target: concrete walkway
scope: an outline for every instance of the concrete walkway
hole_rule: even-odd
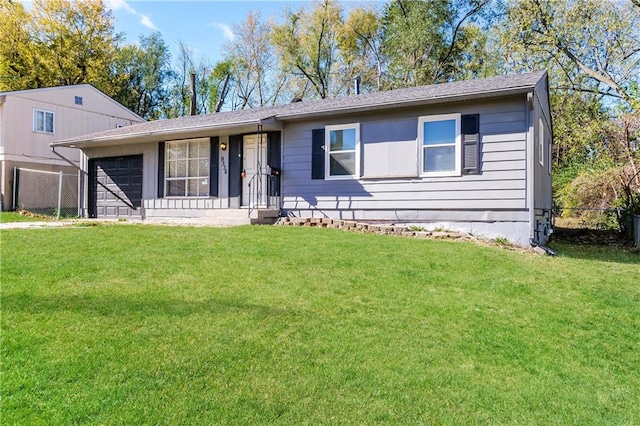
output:
[[[0,223],[0,230],[7,229],[39,229],[55,227],[84,227],[106,225],[118,225],[181,226],[196,226],[211,227],[234,226],[240,225],[246,223],[221,223],[218,221],[206,220],[206,218],[155,218],[148,220],[135,219],[119,220],[115,219],[111,220],[107,219],[80,219],[58,220],[44,221],[22,222],[14,222]]]
[[[42,228],[56,227],[75,226],[80,225],[81,227],[83,223],[95,223],[95,220],[85,219],[76,219],[72,220],[61,220],[41,221],[19,222],[14,222],[0,223],[0,230],[5,229],[19,229]],[[108,223],[110,222],[104,221],[99,221],[99,223]],[[109,223],[116,223],[115,221]]]

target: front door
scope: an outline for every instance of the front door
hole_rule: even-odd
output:
[[[253,204],[262,205],[266,199],[266,177],[265,175],[267,158],[266,156],[267,142],[266,135],[262,135],[262,143],[258,145],[258,139],[257,135],[245,135],[243,139],[243,159],[242,166],[246,176],[243,178],[242,201],[242,206],[247,207]],[[258,162],[260,165],[262,175],[258,176]]]

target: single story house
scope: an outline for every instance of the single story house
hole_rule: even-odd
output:
[[[51,149],[80,148],[89,159],[88,211],[91,217],[191,218],[278,213],[299,217],[326,217],[376,223],[410,224],[463,230],[489,237],[504,237],[519,245],[544,244],[552,231],[551,156],[552,131],[546,71],[457,82],[313,101],[149,122],[54,142]]]
[[[45,172],[61,172],[77,175],[77,167],[82,167],[84,161],[81,151],[70,149],[59,150],[73,165],[52,153],[49,145],[56,140],[65,139],[89,133],[112,129],[146,121],[90,84],[81,84],[5,92],[0,92],[0,202],[2,210],[11,210],[13,206],[14,168],[21,168]]]

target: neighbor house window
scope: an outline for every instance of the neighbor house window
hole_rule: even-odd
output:
[[[54,113],[52,112],[42,110],[34,109],[34,132],[54,133]]]
[[[76,105],[83,105],[83,98],[79,96],[75,96],[75,100],[74,100]]]
[[[359,126],[357,123],[344,125],[326,126],[325,131],[325,150],[326,154],[325,169],[325,176],[330,179],[351,178],[359,176],[359,157],[358,153],[359,147]]]
[[[461,166],[461,156],[460,152],[461,148],[461,114],[448,114],[446,115],[439,115],[420,117],[418,133],[421,149],[422,167],[421,174],[425,176],[446,176],[459,175]]]
[[[195,139],[189,140],[170,142],[166,142],[165,149],[165,192],[166,196],[185,197],[203,197],[209,195],[210,148],[210,144],[209,139]]]

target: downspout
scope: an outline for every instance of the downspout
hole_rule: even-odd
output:
[[[51,146],[51,150],[53,154],[54,154],[60,158],[64,161],[68,163],[72,166],[81,171],[82,173],[87,174],[87,172],[83,170],[76,164],[72,161],[65,157],[61,154],[56,151],[55,150],[56,147],[55,146]]]
[[[546,254],[552,256],[556,256],[557,254],[558,253],[554,250],[546,246],[539,244],[532,238],[531,240],[530,238],[530,243],[532,246],[533,247],[538,247],[544,250]]]

